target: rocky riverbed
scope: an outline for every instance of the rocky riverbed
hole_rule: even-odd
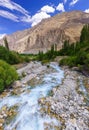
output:
[[[46,97],[52,88],[61,83],[62,77],[63,79],[63,74],[64,72],[58,67],[57,63],[50,63],[50,65],[41,65],[41,63],[37,62],[32,62],[27,65],[19,69],[18,72],[21,78],[20,80],[15,82],[11,87],[11,89],[5,90],[0,96],[0,130],[42,130],[46,129],[48,125],[51,125],[51,128],[48,130],[51,130],[52,127],[55,128],[54,130],[60,125],[56,118],[51,118],[47,115],[43,116],[41,116],[40,110],[39,112],[40,107],[38,103],[38,100],[42,97]]]
[[[0,130],[89,130],[89,87],[88,76],[87,78],[79,73],[73,70],[68,69],[67,67],[61,68],[59,67],[57,63],[54,62],[46,65],[41,65],[41,63],[39,62],[30,62],[30,63],[23,67],[17,70],[18,74],[19,74],[21,79],[17,81],[11,86],[13,88],[4,91],[0,96]]]
[[[61,124],[60,130],[89,130],[89,94],[86,90],[86,89],[83,85],[83,81],[86,80],[86,77],[82,76],[82,75],[75,71],[70,70],[67,68],[63,68],[65,73],[65,76],[61,85],[57,86],[57,87],[52,89],[51,94],[53,96],[49,96],[45,98],[44,97],[39,100],[40,105],[42,106],[40,110],[43,115],[44,113],[50,115],[52,117],[56,117],[59,121]]]

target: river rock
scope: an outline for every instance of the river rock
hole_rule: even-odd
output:
[[[0,115],[0,119],[3,119],[3,115]]]
[[[0,119],[0,123],[3,124],[4,123],[4,119]]]
[[[40,98],[38,101],[39,103],[44,105],[45,103],[44,102],[45,98],[43,97],[44,98]]]
[[[0,123],[0,127],[4,126],[2,125],[4,124]]]
[[[22,86],[21,82],[19,81],[15,81],[12,86],[12,88],[17,88]]]
[[[62,84],[58,87],[57,88],[53,88],[53,96],[49,97],[46,97],[45,100],[42,101],[42,107],[47,108],[45,109],[49,109],[45,111],[49,114],[48,115],[55,117],[54,116],[58,118],[59,116],[60,122],[61,122],[63,127],[66,127],[62,129],[65,130],[89,130],[88,128],[89,120],[89,114],[88,107],[84,101],[84,95],[82,95],[78,93],[77,94],[77,89],[79,89],[79,80],[81,80],[81,76],[76,72],[71,70],[71,71],[65,68],[65,79],[64,77]],[[47,106],[48,102],[47,104],[48,101],[50,105],[50,107]],[[79,122],[83,121],[82,122],[82,123]],[[49,111],[50,108],[50,113]]]

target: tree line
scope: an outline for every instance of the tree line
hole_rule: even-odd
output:
[[[55,50],[55,44],[53,45],[52,46],[50,50],[45,53],[41,52],[39,52],[38,57],[39,60],[42,61],[48,61],[52,60],[57,56],[67,56],[67,58],[63,58],[60,62],[59,64],[62,65],[68,65],[69,67],[78,66],[80,67],[85,65],[86,66],[88,67],[89,65],[89,24],[86,25],[85,24],[81,31],[80,39],[79,41],[75,43],[70,43],[67,39],[64,43],[61,50]]]

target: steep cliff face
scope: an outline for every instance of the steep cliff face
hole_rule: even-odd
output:
[[[16,32],[11,35],[8,35],[7,37],[7,41],[8,39],[10,49],[13,50],[17,51],[21,53],[25,52],[26,53],[36,53],[40,50],[46,51],[50,48],[52,44],[57,44],[57,47],[60,49],[62,47],[63,43],[65,40],[69,40],[70,42],[74,42],[79,40],[80,35],[83,25],[89,23],[89,14],[79,11],[71,11],[73,12],[68,12],[62,13],[48,19],[46,19],[41,22],[37,25],[30,29],[29,29],[22,31]],[[2,39],[0,42],[1,43],[3,43]]]

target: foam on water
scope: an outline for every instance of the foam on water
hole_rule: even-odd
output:
[[[39,106],[38,102],[39,98],[47,96],[48,92],[54,87],[55,87],[60,84],[62,79],[64,75],[63,71],[62,71],[56,63],[51,63],[50,66],[51,67],[56,71],[50,72],[49,74],[45,74],[44,73],[43,80],[42,84],[36,86],[35,88],[31,89],[30,93],[27,93],[27,91],[23,93],[18,96],[13,96],[13,95],[6,97],[2,100],[0,98],[0,108],[5,105],[8,105],[6,106],[11,107],[17,104],[19,104],[19,107],[17,111],[18,114],[17,115],[11,122],[8,126],[7,124],[4,129],[7,130],[14,130],[12,129],[16,128],[16,130],[44,130],[44,125],[45,121],[47,123],[54,123],[55,125],[59,125],[59,122],[55,119],[48,117],[47,115],[42,117],[39,111]],[[30,87],[27,88],[30,89]]]

